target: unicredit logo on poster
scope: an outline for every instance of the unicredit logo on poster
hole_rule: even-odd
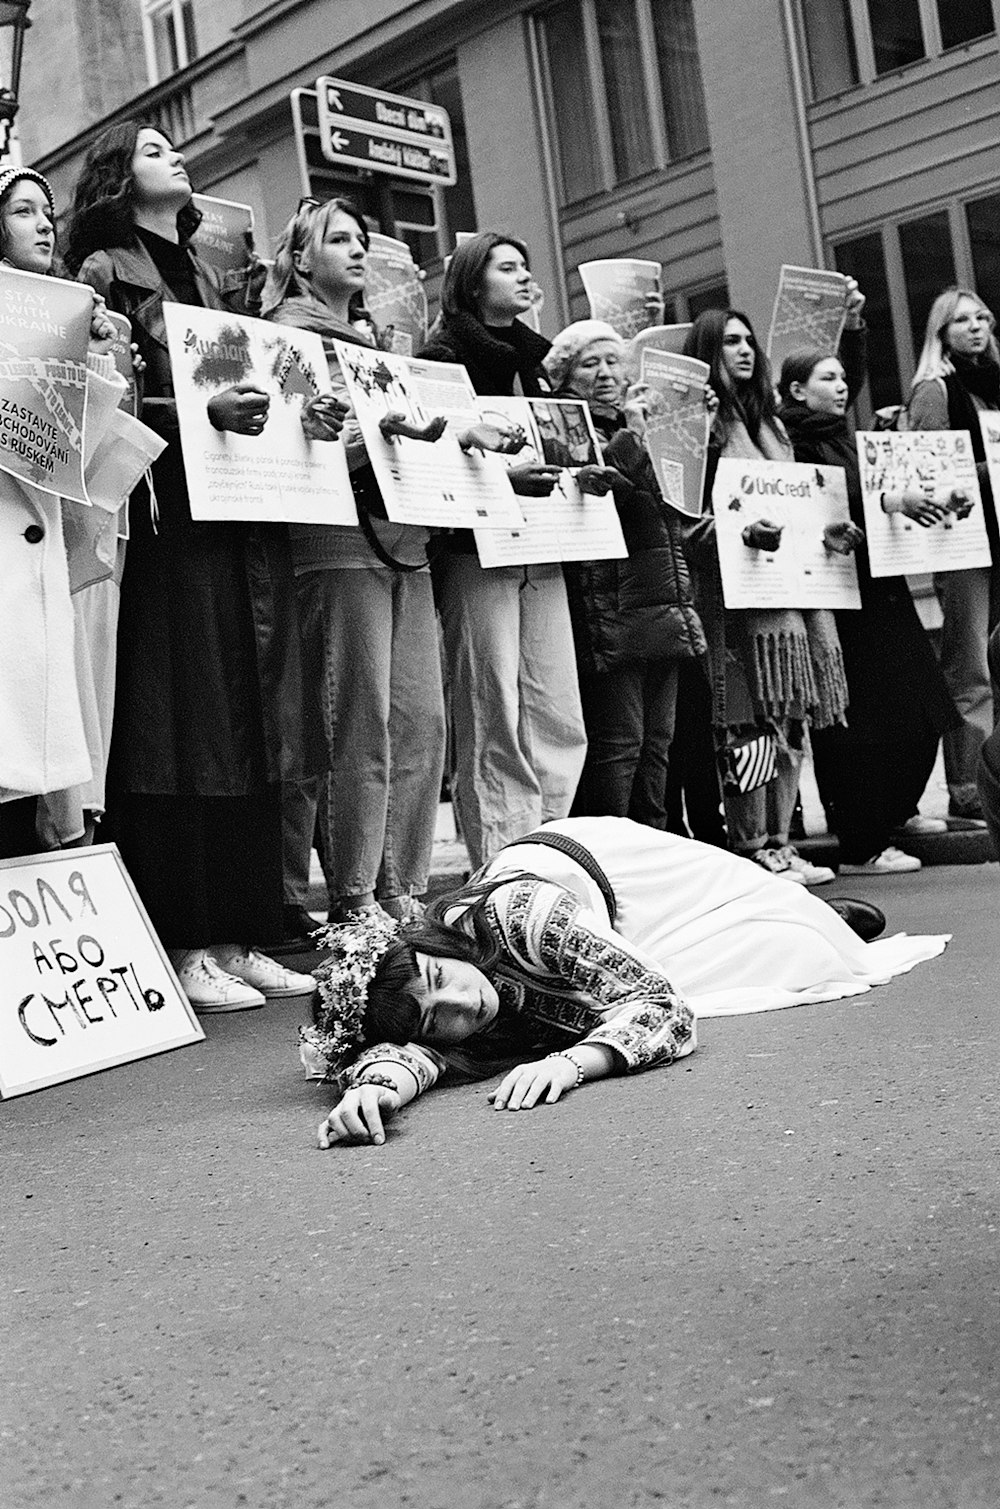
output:
[[[812,497],[812,490],[808,481],[787,481],[781,477],[768,477],[745,474],[741,477],[740,490],[745,495],[767,495],[785,497]]]

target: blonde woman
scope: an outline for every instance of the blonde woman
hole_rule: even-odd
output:
[[[941,667],[963,724],[944,736],[945,769],[949,792],[949,812],[952,817],[981,821],[983,816],[976,784],[978,753],[994,726],[993,698],[986,653],[989,635],[1000,619],[1000,535],[978,417],[980,411],[1000,409],[1000,363],[993,314],[972,290],[953,286],[943,291],[932,305],[908,407],[908,424],[913,430],[955,429],[969,431],[974,451],[993,566],[937,574],[934,582],[943,610]]]

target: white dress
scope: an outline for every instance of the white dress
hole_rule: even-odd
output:
[[[941,953],[952,935],[911,936],[902,934],[865,944],[833,909],[801,887],[775,877],[751,861],[702,843],[614,817],[555,820],[539,830],[565,834],[584,846],[598,862],[614,889],[618,907],[614,930],[668,977],[699,1018],[764,1011],[859,995]],[[607,909],[599,887],[574,859],[538,843],[505,848],[481,873],[491,878],[510,871],[529,871],[568,889],[587,907],[600,926],[606,926]]]

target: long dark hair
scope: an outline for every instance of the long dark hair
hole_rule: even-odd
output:
[[[89,149],[73,195],[64,261],[74,276],[91,252],[117,246],[133,245],[136,239],[132,163],[140,130],[149,129],[164,134],[155,122],[130,118],[108,128]],[[181,244],[187,243],[195,233],[203,216],[190,199],[177,214],[177,228]]]
[[[765,424],[777,434],[777,409],[769,362],[755,335],[751,322],[744,312],[734,309],[709,309],[697,316],[685,340],[683,353],[708,363],[710,369],[709,382],[720,400],[716,428],[718,436],[724,446],[738,422],[743,422],[753,443],[759,443],[761,429]],[[755,356],[753,374],[747,381],[734,385],[725,370],[723,363],[724,337],[727,323],[736,318],[746,326]]]
[[[481,233],[462,243],[451,257],[442,287],[441,305],[444,316],[467,314],[479,319],[479,294],[483,278],[491,253],[496,247],[509,245],[514,247],[530,266],[528,249],[521,238],[504,232],[489,231]]]

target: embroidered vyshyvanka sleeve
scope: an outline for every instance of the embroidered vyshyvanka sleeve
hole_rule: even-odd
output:
[[[582,906],[572,894],[558,886],[542,880],[520,879],[495,891],[487,903],[487,914],[501,935],[514,963],[525,971],[572,989],[603,1019],[579,1040],[612,1048],[629,1073],[691,1054],[697,1044],[693,1010],[654,962],[635,949],[594,912]]]
[[[418,1094],[423,1093],[434,1085],[446,1068],[445,1060],[433,1049],[425,1045],[408,1044],[400,1045],[385,1042],[366,1049],[352,1064],[347,1082],[348,1089],[357,1083],[364,1069],[388,1064],[405,1069],[416,1081]]]

